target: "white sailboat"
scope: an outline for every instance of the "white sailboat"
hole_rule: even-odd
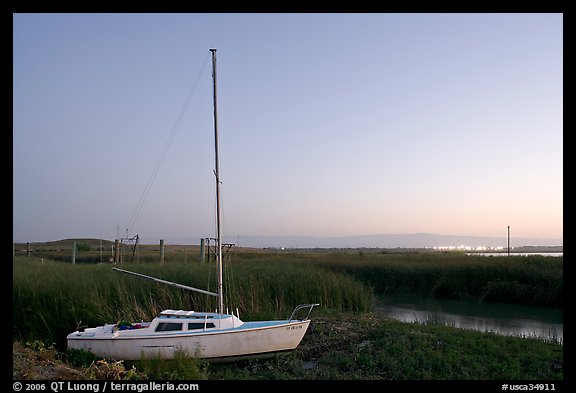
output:
[[[86,350],[102,358],[121,360],[138,360],[151,357],[170,358],[180,351],[192,356],[213,360],[222,360],[256,356],[262,356],[295,349],[299,345],[307,330],[310,323],[309,315],[312,309],[317,303],[297,305],[288,319],[245,322],[240,319],[238,315],[224,313],[222,275],[222,257],[219,161],[216,83],[216,49],[212,49],[214,124],[215,146],[215,158],[217,234],[216,255],[218,283],[217,293],[207,291],[116,268],[115,270],[144,278],[217,297],[218,305],[216,312],[206,312],[166,309],[150,322],[132,323],[126,325],[110,324],[74,331],[67,336],[67,348]],[[307,315],[302,319],[296,319],[299,311],[308,309]]]

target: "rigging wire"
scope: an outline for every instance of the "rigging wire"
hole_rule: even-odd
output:
[[[167,153],[169,147],[179,127],[185,112],[195,92],[200,80],[201,75],[202,75],[210,57],[209,53],[205,59],[193,85],[183,106],[172,129],[171,133],[163,148],[159,158],[140,198],[127,226],[127,236],[131,231],[139,215],[161,165]]]

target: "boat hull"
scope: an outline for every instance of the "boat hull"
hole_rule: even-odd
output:
[[[91,337],[80,335],[76,332],[67,336],[68,348],[88,351],[102,358],[121,360],[140,360],[146,358],[172,358],[178,352],[191,356],[213,360],[217,359],[234,358],[243,356],[262,355],[295,349],[301,341],[309,326],[310,320],[246,322],[241,327],[220,330],[197,332],[183,332],[174,334],[156,335],[144,334],[140,336],[124,336],[117,334],[109,334],[95,335]]]

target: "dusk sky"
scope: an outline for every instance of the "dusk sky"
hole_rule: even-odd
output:
[[[20,243],[74,238],[115,238],[117,233],[149,239],[183,239],[192,244],[215,233],[214,137],[210,48],[217,48],[218,104],[223,210],[223,234],[227,236],[340,236],[423,233],[503,237],[509,225],[517,237],[563,239],[563,17],[561,13],[434,13],[194,14],[190,13],[48,14],[13,14],[13,240]]]

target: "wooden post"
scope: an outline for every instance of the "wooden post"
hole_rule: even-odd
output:
[[[205,258],[205,238],[201,238],[200,245],[200,262],[204,262]]]
[[[160,263],[164,263],[164,240],[162,239],[160,239]]]
[[[119,260],[119,254],[120,244],[119,239],[115,239],[114,248],[114,258],[113,262],[114,264],[118,264]]]
[[[75,264],[76,252],[76,241],[73,241],[72,244],[72,261],[71,259],[72,264]]]
[[[29,258],[31,254],[31,247],[29,242],[27,242],[26,245],[26,256]]]

